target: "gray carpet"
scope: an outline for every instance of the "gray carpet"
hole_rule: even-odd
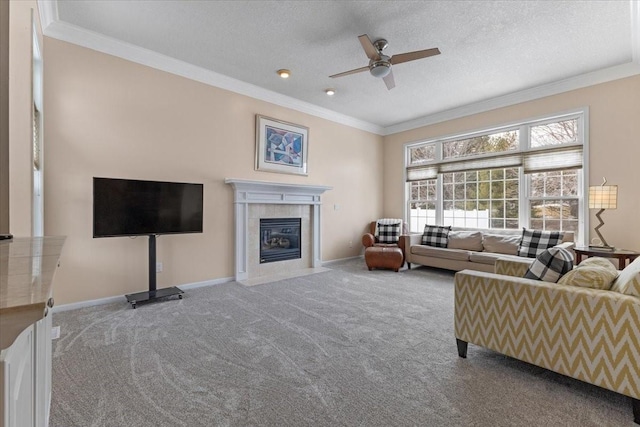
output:
[[[54,342],[51,427],[92,426],[583,426],[633,426],[629,398],[470,345],[467,359],[458,358],[453,331],[453,273],[424,268],[398,272],[367,270],[361,258],[334,264],[328,272],[251,287],[230,283],[187,291],[185,298],[131,308],[123,302],[55,314],[53,324],[61,326],[62,336]]]

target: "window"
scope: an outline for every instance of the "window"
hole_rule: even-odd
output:
[[[409,219],[410,229],[414,230],[422,230],[426,224],[434,224],[436,219],[436,189],[437,181],[434,179],[412,182],[410,184],[410,199],[409,203],[410,209]]]
[[[496,169],[443,174],[443,225],[450,225],[458,227],[483,228],[518,228],[519,184],[517,168]]]
[[[408,183],[407,203],[410,230],[419,233],[426,224],[450,225],[456,227],[514,229],[522,227],[549,230],[574,231],[577,243],[583,240],[585,223],[583,178],[584,110],[562,116],[516,124],[497,129],[407,145],[406,175]]]
[[[459,157],[473,156],[481,154],[502,152],[510,150],[514,150],[518,148],[518,130],[513,130],[492,134],[484,135],[466,139],[447,141],[443,141],[443,159],[449,159]]]

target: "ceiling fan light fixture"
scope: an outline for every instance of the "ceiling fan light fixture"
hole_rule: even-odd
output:
[[[291,74],[290,70],[286,69],[279,69],[277,72],[277,73],[281,78],[285,79],[289,78]]]
[[[386,62],[377,62],[373,64],[372,64],[370,68],[370,73],[375,77],[379,78],[383,78],[387,76],[391,71],[390,63]]]
[[[331,88],[329,88],[325,90],[325,92],[328,96],[332,96],[335,95],[336,92],[335,89]]]

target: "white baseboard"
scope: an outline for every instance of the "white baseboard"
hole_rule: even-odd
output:
[[[125,302],[126,298],[125,295],[118,295],[120,296],[115,296],[67,304],[52,307],[52,314],[89,307],[106,304],[117,302]],[[230,277],[222,278],[192,283],[177,285],[181,290],[188,290],[208,286],[217,285],[230,282],[234,280],[231,276]]]
[[[350,260],[357,259],[361,259],[365,256],[363,255],[358,255],[356,256],[343,258],[325,261],[322,261],[322,266],[326,266],[337,263]]]

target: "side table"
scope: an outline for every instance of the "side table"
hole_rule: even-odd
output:
[[[627,264],[640,257],[640,252],[623,249],[605,250],[592,247],[573,247],[576,257],[576,263],[578,264],[582,261],[583,257],[592,257],[594,256],[608,258],[614,258],[618,260],[618,269],[621,270],[625,268]]]

